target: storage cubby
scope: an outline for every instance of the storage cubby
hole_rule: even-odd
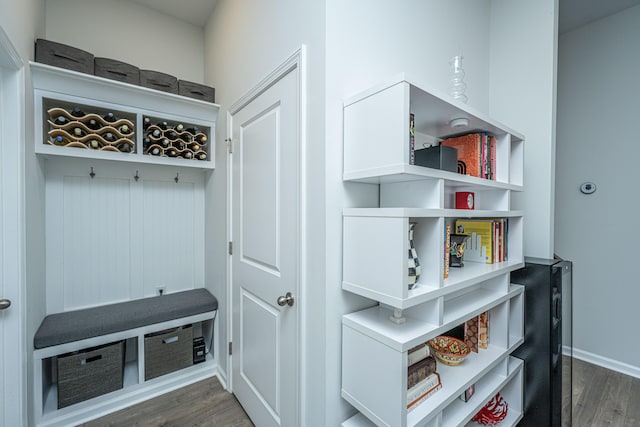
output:
[[[509,354],[523,342],[523,310],[524,286],[510,284],[510,272],[524,266],[523,247],[523,212],[511,210],[511,192],[523,190],[523,136],[464,105],[448,102],[445,96],[421,88],[400,75],[344,101],[344,181],[379,184],[379,206],[343,209],[343,289],[379,302],[377,306],[343,316],[342,379],[342,396],[361,413],[343,422],[343,426],[464,426],[499,391],[507,401],[510,409],[503,426],[515,426],[522,416],[522,362]],[[449,333],[486,312],[489,320],[487,345],[468,355],[460,365],[452,367],[438,361],[436,371],[440,374],[441,388],[407,410],[407,351],[441,334]],[[438,145],[442,140],[468,133],[483,133],[495,138],[495,179],[481,178],[413,164],[409,125],[410,114],[414,119],[415,131],[414,148]],[[447,261],[446,236],[457,232],[456,220],[482,220],[485,224],[468,247],[463,267],[444,266]],[[421,276],[409,290],[408,255],[411,242],[421,266]],[[473,192],[475,209],[456,209],[456,192]],[[472,385],[476,393],[466,402],[458,397]],[[464,119],[466,126],[452,128],[451,119]],[[481,250],[489,235],[492,242],[490,250]],[[410,223],[414,223],[412,243],[408,234]],[[476,222],[464,225],[472,233]]]
[[[208,157],[209,146],[210,128],[208,127],[201,129],[196,125],[191,123],[185,123],[163,118],[145,116],[143,119],[144,137],[143,142],[145,155],[178,158],[193,160],[206,161]]]

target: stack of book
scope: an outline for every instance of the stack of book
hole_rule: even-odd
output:
[[[470,236],[466,243],[464,255],[464,260],[469,261],[490,264],[506,261],[508,257],[507,243],[508,239],[508,218],[503,218],[499,219],[458,219],[455,223],[455,233],[462,234]]]
[[[456,148],[458,153],[458,173],[486,179],[496,180],[496,138],[484,132],[480,133],[473,133],[450,138],[444,140],[440,143],[442,145]]]
[[[429,347],[425,342],[415,347],[408,351],[407,397],[407,409],[410,410],[414,408],[442,387],[440,377],[436,370],[436,359],[430,353]]]

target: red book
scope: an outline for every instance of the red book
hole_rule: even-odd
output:
[[[458,173],[481,178],[482,176],[482,134],[478,133],[473,134],[469,134],[451,138],[442,141],[442,145],[456,148],[458,153]]]

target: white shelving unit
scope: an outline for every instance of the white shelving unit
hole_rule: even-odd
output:
[[[377,306],[343,316],[342,396],[360,412],[342,424],[347,427],[370,426],[425,426],[433,427],[473,425],[471,418],[499,391],[509,404],[508,418],[500,425],[513,426],[522,418],[522,362],[509,354],[523,342],[523,315],[524,287],[510,283],[510,272],[524,266],[523,247],[523,212],[511,210],[511,191],[523,191],[523,136],[464,105],[413,84],[402,74],[344,101],[344,181],[380,184],[380,202],[378,207],[344,209],[343,216],[343,289],[379,302]],[[407,410],[407,351],[485,312],[490,312],[489,347],[470,354],[460,366],[452,367],[437,363],[443,387],[411,410]],[[422,140],[433,143],[451,136],[482,131],[497,137],[496,180],[482,179],[410,164],[409,113],[415,114],[416,148]],[[448,277],[444,278],[444,228],[459,218],[508,218],[507,261],[491,264],[465,261],[464,268],[450,268]],[[407,274],[408,232],[410,222],[415,222],[414,243],[423,272],[414,288],[409,291]],[[475,210],[454,209],[456,191],[472,191],[475,195]],[[473,384],[476,392],[467,403],[457,398]],[[452,128],[448,124],[455,118],[467,118],[469,126]],[[393,316],[404,318],[402,323],[390,321]]]
[[[34,94],[34,112],[36,119],[35,138],[35,153],[40,156],[59,156],[123,162],[132,162],[143,164],[166,165],[207,170],[215,169],[215,126],[219,110],[219,105],[104,78],[33,62],[30,65]],[[100,110],[115,110],[134,117],[135,133],[135,152],[127,153],[106,151],[51,145],[46,143],[46,109],[57,104],[95,107]],[[169,121],[186,123],[206,129],[209,137],[207,160],[193,160],[145,155],[143,148],[143,120],[145,116]]]

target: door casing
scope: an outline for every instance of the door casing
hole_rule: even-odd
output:
[[[306,65],[306,45],[302,46],[240,99],[231,105],[227,112],[227,137],[226,141],[229,145],[233,129],[232,116],[240,110],[285,75],[294,70],[298,71],[299,115],[298,119],[299,127],[299,153],[298,160],[299,174],[298,215],[299,219],[298,232],[300,243],[298,278],[299,287],[295,302],[299,305],[298,318],[298,343],[297,366],[299,398],[298,419],[297,425],[304,426],[306,398],[306,351],[308,339],[305,334],[306,326],[306,281],[307,239],[306,230],[307,226],[306,195],[304,190],[307,184],[306,173],[306,154],[307,150],[306,121],[307,88]],[[227,150],[227,241],[232,242],[232,226],[233,154]],[[231,308],[227,313],[227,335],[229,342],[233,342],[233,292],[232,259],[231,254],[227,260],[227,306]],[[227,353],[227,374],[226,383],[229,390],[233,393],[232,354]]]

